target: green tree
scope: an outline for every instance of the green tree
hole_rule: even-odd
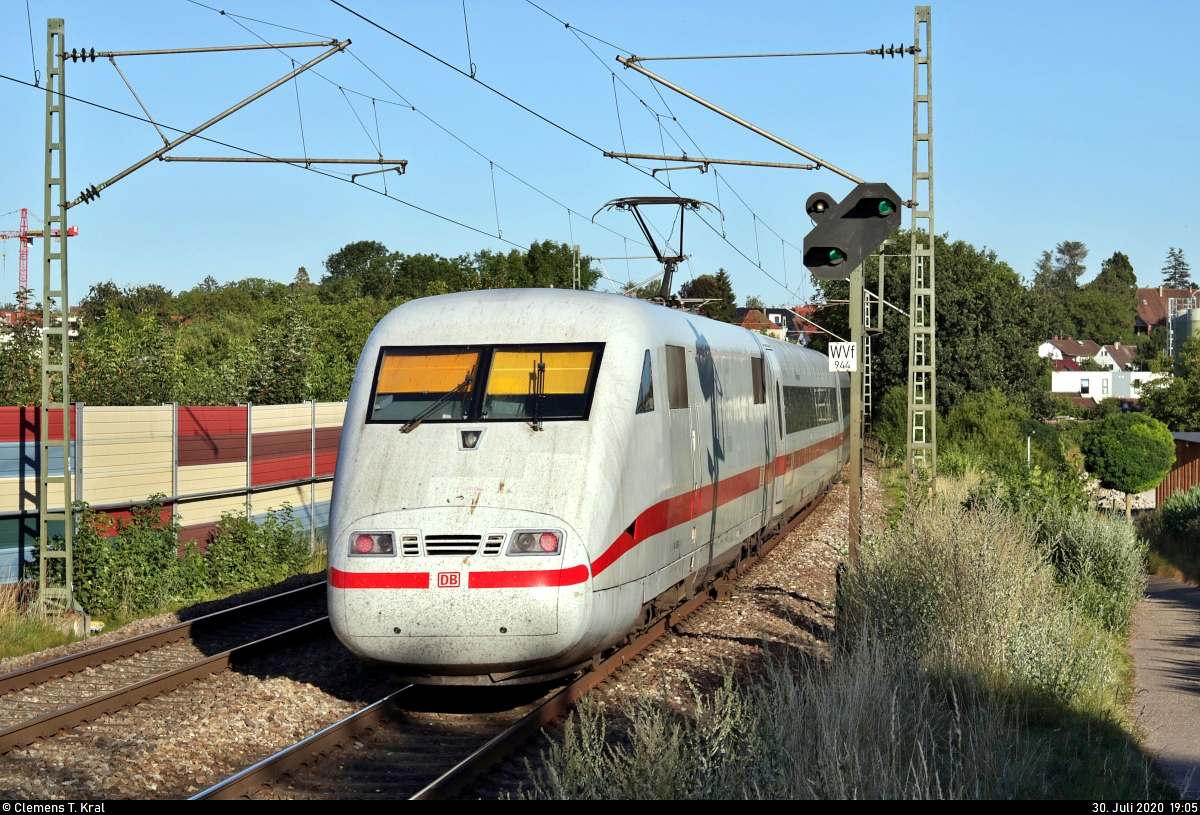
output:
[[[1124,413],[1109,416],[1095,423],[1085,432],[1082,449],[1088,471],[1099,478],[1102,486],[1126,493],[1126,516],[1131,515],[1131,501],[1129,496],[1156,487],[1169,472],[1175,461],[1175,446],[1173,436],[1165,424],[1147,415],[1138,413]]]
[[[1037,356],[1035,338],[1048,336],[1045,299],[1027,289],[1013,269],[988,248],[979,249],[963,241],[950,241],[947,236],[937,236],[935,242],[938,303],[936,312],[938,377],[937,408],[943,415],[968,393],[979,393],[998,386],[1013,404],[1027,406],[1041,391],[1038,381],[1046,362]],[[873,385],[881,392],[907,384],[908,358],[908,321],[890,312],[884,322],[884,331],[872,339]],[[908,305],[910,276],[907,258],[888,257],[885,297],[891,303]],[[838,336],[849,336],[848,311],[843,305],[822,309],[813,320]],[[825,300],[848,300],[849,291],[846,281],[819,281],[817,286]],[[864,264],[867,288],[877,288],[878,260],[874,256]],[[824,352],[829,338],[818,334],[812,347]],[[905,231],[893,236],[901,246],[910,239]]]
[[[155,405],[175,400],[178,360],[174,336],[151,309],[134,314],[123,311],[116,302],[110,301],[104,315],[97,325],[81,327],[80,338],[72,347],[71,379],[73,399],[90,404],[111,405]]]
[[[751,295],[746,298],[744,307],[748,309],[758,309],[760,310],[766,307],[764,302],[760,297]]]
[[[1190,267],[1185,259],[1183,250],[1170,246],[1166,261],[1162,270],[1164,274],[1164,287],[1175,288],[1190,288],[1194,286],[1190,276]]]
[[[1137,279],[1127,255],[1117,252],[1101,263],[1101,271],[1096,278],[1068,297],[1067,310],[1075,326],[1075,336],[1093,340],[1102,344],[1110,344],[1119,341],[1129,343],[1134,340],[1134,324],[1137,308]]]
[[[712,299],[716,301],[702,306],[700,310],[701,314],[712,319],[730,323],[737,322],[736,298],[728,273],[721,267],[716,275],[700,275],[693,279],[684,283],[679,287],[678,296],[682,298],[695,298]]]
[[[41,396],[41,360],[41,340],[38,328],[40,324],[40,304],[27,308],[28,300],[18,294],[17,308],[12,326],[0,322],[0,405],[11,406],[29,406],[39,403]]]
[[[525,255],[525,266],[529,276],[529,282],[525,284],[533,287],[549,287],[570,289],[572,287],[574,254],[570,246],[543,240],[541,243],[533,242]],[[586,290],[594,287],[600,276],[599,272],[591,269],[591,259],[583,255],[580,259],[581,287]]]
[[[938,424],[939,441],[992,461],[1014,463],[1024,459],[1024,436],[1019,425],[1030,418],[1024,409],[1011,403],[1000,389],[993,387],[981,393],[966,394]]]
[[[1186,342],[1175,360],[1174,374],[1165,379],[1154,380],[1144,384],[1140,392],[1140,402],[1146,413],[1164,423],[1172,430],[1178,432],[1200,432],[1200,338],[1191,338]]]
[[[1079,360],[1080,371],[1097,372],[1109,370],[1099,363],[1092,357],[1084,357]]]
[[[132,286],[121,289],[112,280],[92,285],[88,293],[80,302],[80,311],[79,316],[83,324],[97,325],[104,317],[110,307],[114,307],[129,317],[149,312],[162,316],[168,316],[172,309],[173,303],[172,292],[157,284]]]

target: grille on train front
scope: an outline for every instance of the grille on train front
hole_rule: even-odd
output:
[[[450,534],[438,535],[425,534],[424,538],[425,546],[425,555],[430,556],[473,556],[479,551],[481,535]]]

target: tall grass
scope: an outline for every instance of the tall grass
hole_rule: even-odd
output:
[[[60,629],[52,618],[38,610],[32,600],[36,591],[35,584],[25,583],[0,584],[0,659],[70,643],[75,638]]]
[[[837,630],[827,663],[808,657],[768,658],[763,677],[739,686],[728,673],[722,688],[708,696],[694,692],[690,714],[679,714],[640,694],[626,701],[615,733],[597,705],[582,706],[559,741],[550,742],[528,798],[869,798],[1148,797],[1170,794],[1153,777],[1124,720],[1125,676],[1120,634],[1140,575],[1129,573],[1141,550],[1133,534],[1105,519],[1066,513],[1049,521],[1014,504],[1002,494],[957,481],[926,500],[913,496],[889,531],[863,543],[858,564],[846,571],[839,589]],[[1119,598],[1106,605],[1095,598],[1108,589]]]
[[[1149,570],[1155,574],[1200,583],[1200,487],[1194,487],[1189,490],[1177,492],[1164,501],[1156,511],[1139,516],[1137,526],[1139,533],[1147,539],[1149,546],[1147,558]]]

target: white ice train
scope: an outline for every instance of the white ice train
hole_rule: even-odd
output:
[[[658,608],[688,597],[809,503],[836,478],[848,456],[849,377],[828,372],[825,356],[742,328],[629,298],[590,292],[509,289],[432,296],[399,306],[381,321],[365,344],[352,385],[337,462],[329,529],[329,613],[336,634],[352,652],[420,683],[509,685],[566,674],[624,638]]]

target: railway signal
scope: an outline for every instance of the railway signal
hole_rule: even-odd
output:
[[[816,225],[806,236],[804,242],[804,264],[817,279],[844,280],[893,233],[901,227],[901,197],[886,183],[860,183],[839,203],[826,193],[817,192],[808,198],[805,209]]]

